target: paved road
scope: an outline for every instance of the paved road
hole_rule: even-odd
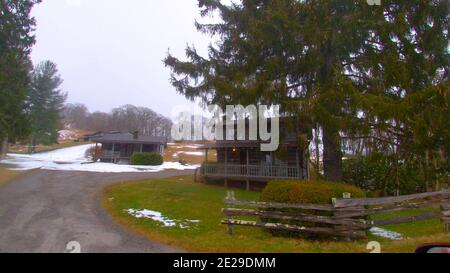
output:
[[[81,252],[121,253],[126,252],[138,253],[145,252],[149,253],[164,252],[181,252],[182,250],[151,241],[130,232],[118,225],[113,220],[101,207],[101,190],[106,186],[118,182],[136,179],[157,178],[189,174],[193,171],[170,171],[155,173],[110,174],[96,173],[56,171],[34,170],[19,177],[0,187],[0,252],[15,253],[31,252],[46,253],[58,253],[65,252],[67,243],[71,241],[78,241],[82,247]]]

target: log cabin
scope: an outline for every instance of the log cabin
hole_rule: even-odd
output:
[[[301,147],[299,139],[308,139],[307,133],[299,126],[290,129],[286,120],[280,120],[280,146],[277,152],[264,152],[260,150],[261,141],[248,141],[248,132],[246,133],[247,140],[240,141],[234,140],[223,140],[204,145],[198,148],[205,151],[205,159],[199,171],[204,180],[209,181],[223,181],[227,188],[230,181],[238,181],[245,182],[247,190],[250,190],[252,184],[258,183],[264,186],[268,181],[276,179],[287,180],[309,180],[310,176],[309,159],[309,150]],[[216,150],[217,154],[217,161],[213,162],[209,161],[208,153],[212,150]],[[245,129],[248,131],[248,125]]]
[[[99,155],[100,161],[103,162],[121,164],[126,164],[130,163],[131,156],[136,152],[157,153],[164,155],[166,141],[164,137],[157,137],[140,135],[139,132],[133,132],[119,133],[116,132],[112,133],[105,133],[98,137],[92,139],[98,148],[101,143],[101,151]]]

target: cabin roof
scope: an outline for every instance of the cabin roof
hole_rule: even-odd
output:
[[[139,135],[135,138],[134,134],[130,133],[107,133],[99,137],[93,138],[93,142],[94,141],[98,143],[116,143],[137,144],[165,144],[166,141],[164,137],[159,137]]]
[[[259,141],[219,141],[217,142],[204,145],[198,147],[198,149],[206,149],[225,148],[235,148],[233,147],[240,148],[250,148],[259,147],[260,143]]]
[[[108,132],[102,131],[96,131],[98,132],[86,134],[82,137],[92,137],[90,138],[96,137],[100,137],[106,134],[117,134],[122,133],[124,132],[116,131],[106,131]]]

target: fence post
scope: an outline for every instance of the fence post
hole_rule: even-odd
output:
[[[333,228],[337,231],[343,230],[348,231],[352,230],[351,229],[347,227],[345,226],[347,225],[334,225]],[[339,209],[337,209],[333,212],[333,216],[335,217],[339,217],[342,213],[346,213],[344,212],[339,211]],[[349,193],[345,192],[344,194],[343,192],[343,199],[351,199],[351,193]],[[333,206],[335,206],[337,202],[338,199],[336,198],[332,198],[332,202]],[[347,241],[351,241],[351,239],[350,237],[346,237],[345,240]]]
[[[233,191],[228,191],[227,196],[227,208],[233,208],[233,201],[235,201],[235,195]],[[229,221],[228,226],[227,224],[228,230],[229,235],[233,235],[233,224],[229,223],[233,220],[233,217],[228,215],[227,216],[227,220]]]
[[[444,232],[450,232],[450,204],[449,200],[443,200],[443,202],[441,205],[442,217],[441,219],[444,226]]]

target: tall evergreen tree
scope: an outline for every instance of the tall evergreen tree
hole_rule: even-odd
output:
[[[361,24],[354,15],[368,7],[360,1],[295,1],[291,0],[271,1],[242,1],[241,4],[223,5],[219,0],[199,1],[203,16],[218,10],[223,22],[216,24],[197,24],[198,30],[221,38],[217,46],[210,46],[208,59],[203,58],[197,54],[195,48],[187,48],[186,55],[191,59],[187,62],[183,62],[169,55],[165,63],[173,69],[172,84],[182,93],[189,97],[199,96],[211,103],[251,103],[280,104],[287,115],[297,116],[302,123],[309,124],[318,123],[323,128],[324,160],[325,175],[329,180],[338,181],[342,179],[342,158],[339,133],[349,119],[354,119],[354,115],[345,108],[351,98],[344,86],[353,83],[343,80],[344,65],[350,62],[351,55],[361,47],[363,39],[358,31]],[[307,149],[309,145],[308,139],[300,138],[299,142]],[[311,135],[312,126],[307,126],[305,135]]]
[[[384,4],[383,13],[376,13],[370,25],[371,39],[364,48],[361,65],[355,68],[357,75],[365,79],[367,91],[361,99],[366,118],[367,125],[372,132],[377,132],[378,140],[373,142],[374,149],[392,155],[393,160],[391,181],[396,182],[396,193],[400,194],[399,168],[403,166],[408,168],[421,170],[426,185],[416,185],[428,190],[433,183],[437,188],[441,179],[449,179],[449,161],[448,163],[450,124],[450,99],[448,95],[449,50],[449,1],[403,1],[388,1]],[[408,180],[418,180],[416,172]]]
[[[8,138],[12,141],[17,138],[23,137],[28,134],[28,124],[26,116],[24,112],[25,107],[24,103],[29,82],[29,73],[32,68],[31,62],[29,57],[31,49],[35,41],[35,39],[32,33],[35,25],[35,21],[30,15],[31,9],[35,4],[40,2],[40,0],[1,0],[0,3],[0,143],[4,143],[0,147],[0,156],[5,153],[5,149]]]
[[[32,130],[31,147],[33,148],[38,144],[44,144],[49,145],[57,142],[58,135],[58,131],[61,127],[62,112],[64,108],[64,103],[66,99],[67,95],[60,90],[59,88],[62,82],[55,64],[49,61],[44,61],[36,66],[36,67],[32,74],[32,81],[28,96],[28,106]]]
[[[186,49],[187,61],[182,61],[169,54],[164,63],[173,70],[172,83],[179,92],[190,98],[199,97],[208,103],[230,104],[237,103],[255,103],[280,104],[285,112],[298,117],[307,124],[318,124],[322,130],[324,150],[323,155],[325,176],[328,180],[337,181],[342,180],[342,158],[341,139],[342,135],[374,138],[374,131],[386,133],[395,121],[393,114],[396,108],[390,94],[408,77],[414,81],[421,81],[420,73],[427,73],[430,77],[428,87],[435,86],[437,71],[442,71],[442,75],[447,74],[442,61],[448,61],[448,30],[444,24],[447,19],[448,1],[383,1],[382,6],[369,6],[366,1],[348,1],[244,0],[237,4],[225,5],[218,0],[199,0],[202,16],[218,12],[223,22],[212,24],[196,24],[199,30],[219,39],[218,44],[209,46],[209,57],[200,57],[192,46]],[[397,50],[396,32],[401,32],[401,38],[415,33],[425,39],[420,46],[433,48],[430,52],[438,57],[429,59],[439,60],[439,64],[427,66],[427,60],[411,55],[410,61],[403,61],[404,54],[389,54]],[[400,77],[397,68],[426,72],[414,73]],[[433,33],[439,36],[435,45],[428,40]],[[429,19],[428,28],[422,24]],[[405,115],[397,120],[407,119]],[[411,20],[402,20],[409,16]]]

